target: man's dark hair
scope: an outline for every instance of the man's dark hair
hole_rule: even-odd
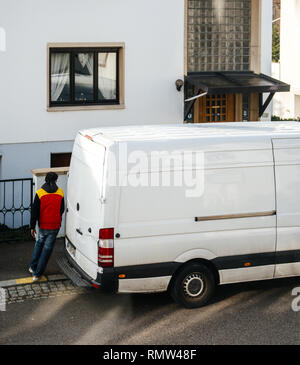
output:
[[[55,183],[57,181],[58,177],[58,175],[54,172],[51,172],[47,173],[47,174],[45,178],[46,183],[51,184]]]

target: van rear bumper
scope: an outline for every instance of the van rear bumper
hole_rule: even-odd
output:
[[[62,255],[58,257],[57,262],[59,266],[67,277],[78,286],[84,287],[85,286],[89,287],[96,286],[107,292],[112,292],[114,293],[118,291],[118,282],[113,268],[103,268],[103,273],[98,273],[96,280],[90,277],[87,273],[83,271],[80,267],[70,255],[65,246],[64,251]]]

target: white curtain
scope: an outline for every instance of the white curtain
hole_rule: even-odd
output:
[[[88,56],[87,54],[87,58],[86,65],[89,71],[90,75],[93,75],[93,54],[89,54]]]
[[[78,59],[83,69],[86,65],[90,75],[93,75],[93,54],[91,53],[79,53],[78,55]]]
[[[57,101],[62,93],[64,87],[69,81],[69,54],[65,53],[58,53],[52,54],[51,63],[51,101]]]
[[[100,91],[105,99],[116,99],[116,53],[99,53],[98,60],[99,58],[98,67],[98,86]]]

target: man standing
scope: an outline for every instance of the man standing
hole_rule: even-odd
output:
[[[56,185],[56,182],[58,178],[57,174],[53,172],[48,172],[45,178],[45,183],[36,193],[32,207],[31,214],[31,220],[30,225],[32,238],[36,238],[36,222],[38,222],[39,227],[38,238],[35,245],[30,264],[29,272],[33,274],[33,281],[38,281],[43,274],[52,252],[57,235],[61,225],[62,215],[64,211],[64,195],[63,190]]]

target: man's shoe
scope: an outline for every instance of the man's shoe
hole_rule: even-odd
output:
[[[40,278],[37,276],[33,276],[32,280],[34,281],[32,282],[35,282],[39,280]]]
[[[34,271],[33,271],[31,267],[29,267],[29,271],[32,275]]]

